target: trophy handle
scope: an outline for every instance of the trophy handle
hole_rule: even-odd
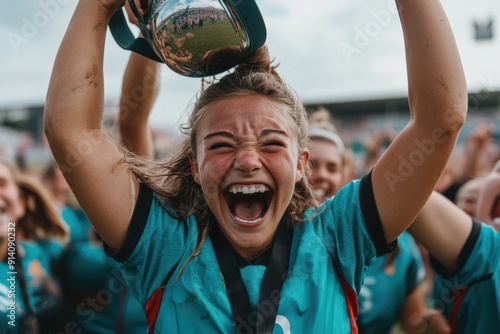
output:
[[[109,22],[110,31],[113,37],[117,43],[120,47],[126,50],[132,51],[148,58],[154,60],[158,62],[163,63],[163,62],[153,50],[150,46],[148,42],[143,38],[135,38],[131,31],[125,16],[122,8],[114,13]]]
[[[239,0],[232,0],[233,4],[236,11],[240,17],[243,25],[246,30],[247,30],[249,38],[250,52],[248,53],[252,54],[266,42],[267,32],[265,23],[258,7],[255,1]]]

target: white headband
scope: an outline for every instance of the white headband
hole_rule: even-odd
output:
[[[340,136],[337,134],[331,131],[321,128],[315,127],[313,127],[309,129],[309,137],[312,138],[316,137],[317,138],[321,138],[326,139],[333,143],[338,147],[339,151],[343,154],[345,149],[345,146]]]

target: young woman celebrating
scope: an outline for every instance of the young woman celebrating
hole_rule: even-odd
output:
[[[86,214],[109,248],[109,253],[124,263],[125,272],[146,310],[151,332],[164,333],[270,332],[277,327],[286,332],[356,332],[356,295],[360,289],[365,269],[376,257],[393,249],[395,239],[414,219],[429,197],[450,155],[465,118],[467,92],[459,55],[445,13],[437,0],[417,1],[397,1],[404,32],[407,54],[411,121],[394,141],[369,174],[344,186],[327,205],[318,210],[306,178],[309,155],[306,113],[300,100],[278,75],[271,63],[266,47],[259,49],[251,58],[202,92],[184,129],[186,137],[170,161],[156,163],[124,157],[119,147],[101,131],[103,107],[103,54],[108,20],[125,2],[120,0],[80,0],[59,50],[48,90],[45,118],[45,129],[53,153]]]

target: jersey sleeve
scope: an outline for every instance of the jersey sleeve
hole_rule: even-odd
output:
[[[333,257],[334,265],[349,285],[359,292],[361,287],[365,271],[375,258],[393,251],[398,241],[388,244],[385,238],[380,218],[377,210],[373,192],[370,173],[361,179],[352,181],[341,189],[334,197],[325,202],[323,207],[319,208],[317,231],[325,242],[325,246]]]
[[[431,263],[435,271],[444,278],[452,281],[461,286],[470,285],[492,276],[499,267],[500,259],[500,233],[496,232],[494,228],[484,223],[478,221],[474,219],[471,232],[460,254],[455,267],[451,272],[446,272],[438,261],[431,257]]]
[[[143,305],[148,301],[153,292],[161,286],[165,279],[172,275],[179,264],[180,260],[186,252],[190,243],[197,241],[196,222],[192,218],[186,222],[180,221],[169,214],[166,207],[162,204],[159,198],[145,185],[141,183],[138,197],[127,233],[122,246],[117,252],[113,252],[108,246],[104,245],[107,254],[123,264],[123,275]]]

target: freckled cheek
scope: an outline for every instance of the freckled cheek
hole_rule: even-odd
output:
[[[261,160],[264,166],[270,170],[279,171],[277,172],[284,173],[282,172],[288,170],[292,167],[290,166],[295,166],[290,158],[281,157],[277,157],[275,156],[273,157],[263,157]]]
[[[232,165],[232,160],[227,158],[219,158],[217,159],[212,159],[205,164],[206,169],[212,176],[218,178],[216,177],[221,178],[228,172]]]

